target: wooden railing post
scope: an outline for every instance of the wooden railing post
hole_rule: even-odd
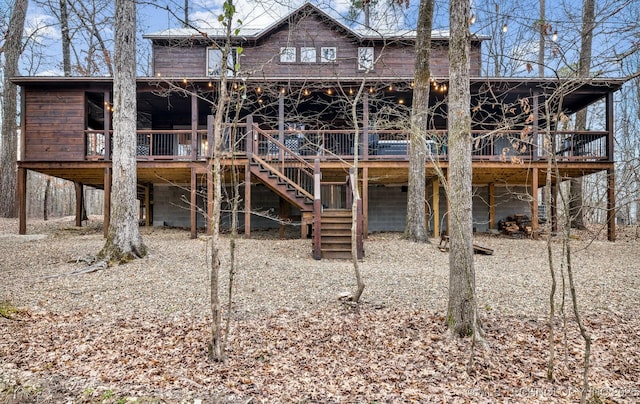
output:
[[[254,137],[253,124],[253,115],[248,115],[246,119],[246,144],[245,149],[246,147],[246,154],[248,159],[252,158],[253,148]]]
[[[321,190],[321,179],[320,162],[317,157],[314,162],[314,199],[313,236],[313,258],[317,260],[321,260],[321,219],[322,213]]]

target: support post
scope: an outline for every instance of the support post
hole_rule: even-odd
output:
[[[196,190],[197,182],[197,176],[195,167],[191,167],[191,173],[190,196],[190,235],[191,239],[197,238],[197,210],[196,212],[197,196]]]
[[[440,197],[439,194],[440,182],[438,178],[435,178],[432,183],[432,194],[433,216],[433,237],[436,238],[440,235],[440,222],[439,201]]]
[[[214,187],[213,178],[212,165],[208,164],[207,167],[207,214],[206,223],[207,235],[211,236],[213,232],[212,220],[213,216],[214,204]]]
[[[104,168],[104,181],[103,185],[104,189],[104,198],[103,229],[103,233],[104,239],[108,237],[109,228],[110,224],[110,217],[111,195],[111,167]]]
[[[607,188],[607,204],[608,240],[612,242],[616,240],[616,214],[615,191],[615,171],[613,167],[607,170],[608,185]]]
[[[496,224],[495,201],[495,183],[489,183],[488,186],[489,209],[489,229],[496,229]]]
[[[250,238],[251,232],[251,172],[250,165],[248,162],[245,166],[245,170],[244,203],[244,233],[246,238]],[[246,143],[251,143],[249,138]]]
[[[144,191],[144,199],[145,221],[145,225],[146,227],[150,227],[152,223],[151,220],[151,184],[145,186]]]
[[[82,227],[83,212],[84,202],[83,185],[82,183],[74,182],[76,200],[75,209],[75,227]]]
[[[369,199],[368,196],[369,189],[368,176],[368,167],[362,167],[362,190],[361,194],[363,214],[363,236],[365,239],[368,238],[368,213],[369,209],[368,204]]]
[[[21,235],[26,235],[26,224],[27,216],[26,212],[27,204],[27,197],[26,193],[27,187],[27,170],[19,166],[17,176],[17,185],[18,207],[19,227],[17,232]]]
[[[538,219],[538,195],[539,177],[538,179],[539,171],[535,166],[532,170],[532,178],[531,193],[532,199],[531,210],[531,214],[532,234],[534,239],[538,239],[538,230],[539,226]]]
[[[313,234],[313,258],[320,261],[322,255],[321,250],[321,217],[322,213],[321,192],[321,175],[319,159],[316,158],[314,164],[314,215],[313,219],[314,223]]]

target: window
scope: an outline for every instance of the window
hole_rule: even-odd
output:
[[[222,64],[222,49],[218,48],[207,48],[207,76],[220,76],[221,72]],[[229,54],[227,58],[226,69],[226,76],[234,76],[234,71],[238,62],[238,57],[237,48],[233,47],[235,48],[230,48]]]
[[[300,56],[301,58],[301,62],[306,63],[316,63],[317,59],[316,58],[316,48],[314,47],[301,47],[301,52]]]
[[[372,70],[374,66],[374,51],[373,47],[359,47],[358,50],[358,70]]]
[[[281,47],[280,50],[280,62],[285,63],[295,63],[296,61],[296,48],[294,47]]]
[[[321,62],[324,63],[331,62],[335,62],[336,58],[337,52],[335,47],[322,47],[321,50]]]

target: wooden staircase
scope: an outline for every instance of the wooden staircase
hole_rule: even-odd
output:
[[[251,173],[272,190],[296,207],[302,212],[313,212],[313,196],[287,177],[283,175],[278,171],[272,168],[269,163],[256,156],[253,156],[250,163]]]
[[[326,209],[322,212],[321,219],[321,230],[320,241],[321,257],[329,259],[352,259],[351,247],[352,243],[351,233],[352,223],[352,214],[351,209]]]
[[[251,174],[277,194],[299,210],[302,215],[302,227],[313,224],[313,258],[318,259],[352,259],[352,209],[339,209],[323,208],[321,201],[321,177],[319,159],[312,165],[300,156],[296,150],[287,147],[287,142],[282,135],[277,139],[251,123],[251,132],[247,138],[252,140],[248,143],[247,150]],[[362,226],[363,222],[362,202],[359,198],[357,202],[358,221],[356,243],[357,258],[362,259],[364,255]],[[355,179],[351,172],[344,185],[348,190]],[[352,200],[349,193],[347,200],[343,201],[342,206],[350,206]]]

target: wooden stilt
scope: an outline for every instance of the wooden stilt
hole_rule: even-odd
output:
[[[19,167],[17,175],[17,185],[18,207],[19,224],[18,233],[22,235],[26,234],[26,222],[27,218],[26,211],[26,205],[27,197],[26,193],[27,187],[27,170],[23,168]]]
[[[245,237],[249,238],[251,234],[251,175],[250,166],[248,162],[245,166],[245,171],[244,204],[244,231]]]
[[[532,176],[531,195],[532,199],[531,210],[531,218],[532,232],[533,238],[537,239],[538,235],[539,228],[538,215],[538,193],[539,183],[538,178],[539,172],[538,168],[533,167],[532,172]]]
[[[197,178],[196,171],[195,167],[192,167],[191,170],[190,199],[190,237],[193,239],[197,238],[197,213],[196,209],[197,201],[196,197],[197,197],[196,189],[197,183]]]
[[[74,184],[76,197],[75,214],[75,227],[81,227],[82,225],[84,200],[83,189],[83,184],[76,182]]]
[[[104,171],[104,181],[103,185],[104,189],[104,207],[103,230],[103,234],[105,238],[108,236],[110,221],[111,192],[111,168],[107,167]]]
[[[612,242],[616,240],[616,217],[615,213],[616,209],[615,196],[615,184],[614,167],[607,170],[608,181],[607,190],[607,214],[608,230],[607,234],[608,236],[608,240]]]
[[[433,227],[434,237],[438,237],[440,233],[440,222],[439,201],[440,198],[439,195],[440,182],[438,178],[435,178],[432,183],[432,194],[433,216],[433,222],[434,220]]]
[[[488,186],[489,209],[489,229],[496,229],[496,224],[495,201],[495,183],[489,183]]]
[[[368,213],[369,209],[368,204],[369,199],[368,196],[369,189],[368,184],[369,184],[368,179],[368,167],[364,167],[362,170],[362,190],[361,195],[363,210],[363,236],[365,239],[368,238]],[[369,146],[365,146],[366,149]]]

